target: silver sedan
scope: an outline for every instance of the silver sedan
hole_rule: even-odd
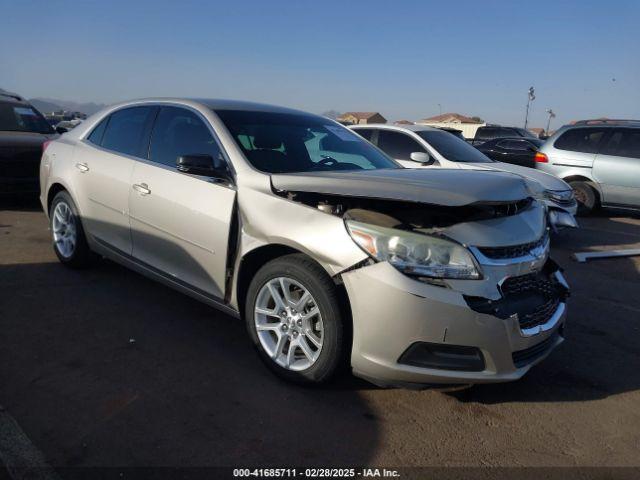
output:
[[[62,265],[74,268],[90,266],[102,255],[244,320],[260,358],[277,374],[296,382],[318,383],[330,379],[340,365],[349,365],[355,374],[382,385],[494,382],[518,379],[562,342],[568,288],[556,264],[550,258],[546,208],[535,199],[521,176],[499,171],[407,170],[350,130],[331,120],[296,110],[250,103],[214,100],[148,99],[117,104],[101,111],[45,147],[40,174],[42,205],[50,220],[53,247]]]

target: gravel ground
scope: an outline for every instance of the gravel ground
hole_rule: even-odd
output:
[[[0,205],[0,401],[53,466],[244,466],[248,465],[513,466],[640,466],[640,258],[601,260],[580,264],[570,259],[571,252],[640,246],[640,215],[607,212],[581,221],[582,228],[554,239],[553,257],[564,267],[572,288],[567,341],[520,382],[475,387],[459,392],[382,390],[347,375],[321,390],[290,386],[279,381],[264,368],[252,350],[241,322],[108,261],[88,271],[71,271],[58,264],[51,249],[44,215],[33,205]]]

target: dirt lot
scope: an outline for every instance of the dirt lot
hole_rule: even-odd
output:
[[[243,324],[191,299],[106,261],[97,268],[79,273],[59,266],[49,245],[46,219],[36,206],[0,206],[0,402],[54,466],[329,465],[427,466],[640,465],[640,258],[595,261],[579,265],[568,257],[574,251],[640,246],[640,216],[611,212],[581,221],[582,229],[557,237],[552,256],[563,265],[572,288],[567,342],[519,382],[477,387],[455,393],[379,389],[349,376],[322,390],[294,387],[278,381],[263,367],[249,345]]]

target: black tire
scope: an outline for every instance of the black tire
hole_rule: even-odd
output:
[[[578,215],[590,215],[598,206],[598,195],[594,188],[589,183],[582,181],[575,181],[570,183],[570,185],[574,191],[575,196],[578,203]]]
[[[273,260],[265,264],[255,275],[248,288],[245,307],[245,319],[249,335],[261,359],[274,373],[288,381],[303,384],[319,384],[329,381],[334,375],[343,360],[344,343],[343,312],[341,308],[337,289],[330,277],[317,263],[302,254],[291,254]],[[280,277],[288,277],[298,282],[306,288],[313,298],[320,312],[324,329],[322,346],[319,356],[311,366],[304,370],[293,371],[277,364],[265,350],[259,340],[255,324],[255,306],[259,292],[268,281]]]
[[[91,265],[95,257],[88,246],[82,224],[77,208],[70,195],[65,191],[61,191],[55,195],[51,205],[49,215],[50,227],[52,238],[52,245],[55,253],[61,263],[66,266],[73,268],[85,268]],[[54,217],[56,209],[62,202],[70,209],[75,228],[75,233],[76,239],[75,246],[69,255],[63,254],[56,243],[54,237]]]

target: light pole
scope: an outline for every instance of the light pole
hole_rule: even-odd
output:
[[[532,85],[529,89],[528,94],[528,100],[526,108],[526,113],[524,127],[526,130],[528,123],[528,118],[530,106],[530,104],[534,99],[535,101],[535,91],[533,86]]]
[[[439,113],[441,116],[442,112],[442,107],[440,103],[437,104],[439,108]]]
[[[553,111],[552,109],[547,109],[546,112],[549,115],[548,118],[547,126],[545,131],[545,135],[549,136],[549,132],[551,119],[556,117],[556,115]]]

